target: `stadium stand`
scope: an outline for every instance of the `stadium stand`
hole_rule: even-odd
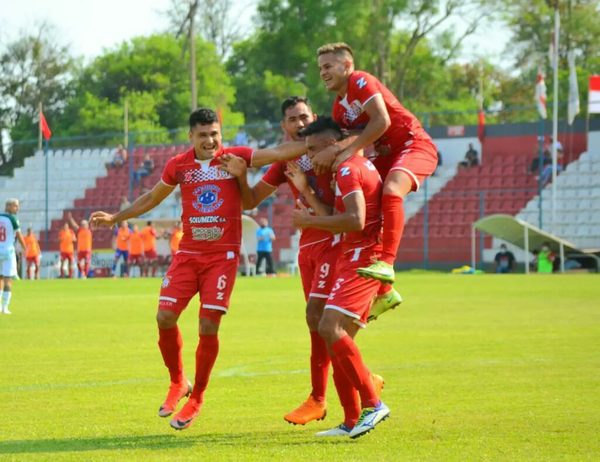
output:
[[[551,184],[547,185],[542,192],[542,222],[549,225],[544,228],[584,249],[600,249],[600,152],[585,152],[577,160],[568,165],[564,172],[560,173],[557,178],[556,223],[551,224]],[[517,217],[536,226],[539,226],[539,195],[535,195],[518,214]]]
[[[111,156],[110,150],[106,149],[93,150],[89,149],[66,149],[48,151],[48,209],[49,221],[61,216],[64,210],[72,206],[75,199],[83,194],[86,189],[93,186],[97,177],[105,174],[105,164]],[[0,186],[0,193],[4,198],[15,197],[21,201],[21,211],[18,213],[23,229],[30,227],[37,233],[45,228],[45,217],[46,201],[45,197],[46,183],[45,154],[41,151],[37,151],[34,155],[26,158],[23,166],[14,170],[14,177],[4,178]]]

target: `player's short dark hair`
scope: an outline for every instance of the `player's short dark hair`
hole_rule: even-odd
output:
[[[299,134],[300,136],[305,137],[312,135],[320,134],[329,131],[333,132],[335,135],[335,139],[338,141],[345,137],[345,133],[335,121],[329,116],[320,116],[314,121],[305,128],[300,131]]]
[[[282,102],[281,109],[282,114],[285,118],[286,111],[291,107],[293,107],[298,104],[303,103],[307,105],[310,109],[310,104],[308,99],[307,97],[299,96],[291,96],[287,98]]]
[[[213,123],[218,123],[219,121],[218,117],[216,112],[211,109],[207,108],[199,108],[191,113],[189,119],[189,123],[190,129],[198,124],[203,125],[209,125]]]

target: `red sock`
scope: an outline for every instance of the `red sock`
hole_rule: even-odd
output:
[[[318,332],[312,331],[310,332],[311,340],[311,355],[310,359],[312,391],[311,394],[314,399],[321,402],[325,401],[326,389],[327,387],[330,359],[325,342]]]
[[[396,254],[401,240],[404,226],[404,217],[403,198],[395,195],[385,194],[382,198],[383,224],[383,248],[381,260],[393,265],[396,258]]]
[[[212,369],[217,358],[219,349],[219,340],[217,335],[200,335],[200,340],[196,352],[196,371],[194,387],[190,397],[202,403],[204,392],[207,387]]]
[[[183,344],[181,334],[177,326],[167,329],[159,329],[159,339],[158,343],[165,365],[168,369],[172,383],[181,383],[184,379],[183,373],[182,350]]]
[[[370,373],[363,361],[357,346],[351,337],[347,335],[336,341],[332,346],[332,350],[343,371],[354,387],[358,390],[361,400],[362,408],[378,406],[379,402],[371,377]]]
[[[390,292],[392,289],[393,288],[391,284],[389,284],[381,283],[378,290],[377,295],[378,297],[386,294]]]
[[[344,424],[349,428],[353,428],[359,418],[361,409],[360,408],[358,392],[349,379],[345,374],[335,356],[331,358],[333,369],[333,378],[340,402],[341,405],[344,411]]]

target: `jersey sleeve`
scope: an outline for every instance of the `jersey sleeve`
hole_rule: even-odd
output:
[[[287,181],[287,177],[285,175],[285,169],[286,167],[284,162],[275,162],[269,167],[267,171],[262,178],[261,182],[262,181],[275,188],[276,188]]]
[[[350,101],[359,100],[363,108],[376,94],[381,94],[377,79],[368,73],[357,71],[350,76],[348,86],[348,100]]]
[[[336,183],[340,193],[342,200],[348,195],[357,191],[362,191],[362,177],[359,170],[355,165],[349,164],[342,164],[336,173]]]
[[[226,153],[234,155],[241,158],[246,162],[247,166],[252,166],[252,158],[254,153],[254,149],[250,147],[246,146],[237,146],[233,147],[227,148]]]
[[[167,162],[165,166],[161,177],[161,181],[169,186],[175,186],[179,183],[176,176],[176,158],[174,157]]]

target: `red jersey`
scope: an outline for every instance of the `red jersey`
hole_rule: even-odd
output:
[[[218,157],[224,154],[232,154],[242,158],[250,167],[253,149],[249,147],[230,147],[221,149],[213,159],[203,161],[196,159],[194,148],[173,157],[167,162],[162,175],[162,181],[171,187],[179,184],[181,189],[183,236],[178,251],[192,253],[206,253],[212,251],[231,251],[239,252],[241,241],[241,214],[242,210],[240,190],[236,178],[219,168],[220,164]]]
[[[381,235],[382,217],[381,208],[382,182],[380,176],[375,167],[369,160],[359,156],[354,155],[340,164],[336,173],[335,209],[342,214],[345,210],[343,199],[351,193],[362,192],[365,200],[366,208],[365,226],[362,231],[345,232],[342,239],[342,253],[359,247],[364,248],[381,242]]]
[[[376,150],[380,153],[391,154],[399,154],[413,143],[413,140],[422,139],[431,140],[416,117],[401,104],[391,91],[376,78],[365,71],[354,71],[349,77],[346,95],[342,99],[337,95],[333,104],[332,117],[342,128],[351,129],[363,129],[369,121],[369,115],[365,112],[364,107],[373,97],[379,94],[382,96],[392,124],[386,131],[374,144]]]
[[[296,162],[306,176],[309,184],[315,192],[320,201],[327,205],[334,206],[335,197],[331,185],[331,173],[316,175],[313,169],[312,163],[307,155],[305,154],[292,162]],[[296,200],[300,198],[306,207],[310,207],[299,192],[285,174],[287,161],[280,161],[272,164],[263,177],[262,181],[275,188],[287,182]],[[302,247],[324,241],[332,238],[332,234],[327,231],[311,228],[307,228],[302,230],[299,247]]]

